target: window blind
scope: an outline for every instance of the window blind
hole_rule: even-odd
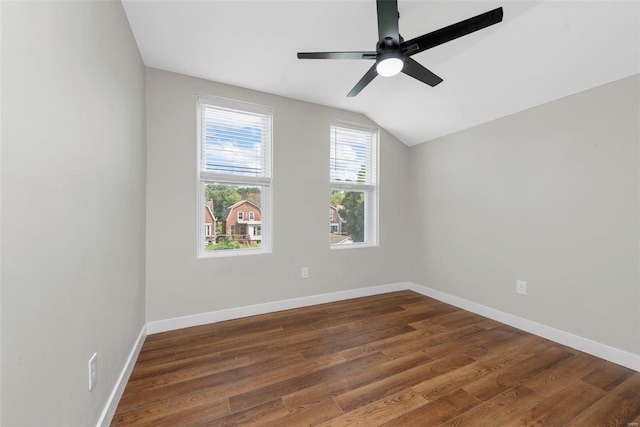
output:
[[[243,111],[207,104],[201,103],[201,145],[200,172],[206,174],[226,175],[261,178],[270,176],[268,153],[268,141],[270,137],[270,115],[257,112]]]
[[[357,129],[350,127],[342,127],[338,125],[331,125],[330,148],[330,181],[333,183],[348,183],[352,186],[368,186],[375,185],[376,170],[376,151],[375,147],[377,132],[371,129]]]

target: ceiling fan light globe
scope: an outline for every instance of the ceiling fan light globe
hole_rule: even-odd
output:
[[[376,66],[376,70],[379,75],[387,77],[396,75],[402,71],[404,64],[403,60],[399,58],[395,57],[389,57],[378,62]]]

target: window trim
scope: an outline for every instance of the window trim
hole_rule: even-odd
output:
[[[373,172],[373,184],[345,182],[336,182],[329,180],[329,193],[333,191],[360,191],[364,193],[365,199],[365,227],[364,242],[355,242],[348,244],[329,244],[330,249],[342,250],[343,249],[374,247],[379,246],[378,236],[379,234],[379,194],[380,166],[379,168],[380,133],[379,128],[360,124],[336,120],[330,122],[330,129],[329,142],[330,140],[333,127],[337,127],[349,129],[362,132],[370,132],[372,135],[371,142],[373,146],[371,150]]]
[[[273,164],[273,108],[266,106],[213,96],[197,95],[196,100],[197,161],[196,176],[198,192],[197,201],[198,205],[196,255],[197,259],[207,259],[231,256],[237,256],[267,254],[272,252],[272,224],[272,193],[271,189]],[[206,172],[200,171],[202,156],[202,104],[254,114],[261,114],[267,116],[267,129],[265,153],[265,176],[258,177]],[[204,212],[202,208],[206,202],[204,198],[206,185],[226,185],[256,187],[261,187],[261,244],[259,248],[236,249],[213,251],[206,251],[204,247],[206,240],[203,236],[204,230]]]

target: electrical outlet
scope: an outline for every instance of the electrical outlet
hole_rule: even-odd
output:
[[[516,293],[524,295],[527,295],[527,282],[525,281],[520,280],[516,280]]]
[[[302,267],[301,270],[301,278],[304,279],[309,278],[309,268],[307,267]]]
[[[89,390],[91,391],[94,387],[97,381],[97,353],[94,353],[92,357],[90,359],[88,363],[89,371]]]

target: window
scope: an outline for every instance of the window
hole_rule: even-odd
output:
[[[250,221],[254,221],[255,219],[255,213],[253,212],[249,212],[249,219]]]
[[[198,255],[202,257],[235,254],[262,253],[270,252],[270,232],[271,140],[271,127],[272,117],[270,108],[226,99],[198,96],[197,100],[199,133],[198,168],[200,195],[199,205],[211,206],[215,217],[215,239],[198,239]],[[206,230],[205,219],[203,215],[199,219],[200,237]],[[254,220],[258,211],[257,219],[254,223],[252,233],[247,227],[247,217]]]
[[[376,129],[354,125],[333,123],[330,128],[330,185],[329,204],[337,208],[341,225],[337,227],[331,227],[331,246],[335,248],[355,245],[364,246],[377,245],[377,149],[378,133]]]

